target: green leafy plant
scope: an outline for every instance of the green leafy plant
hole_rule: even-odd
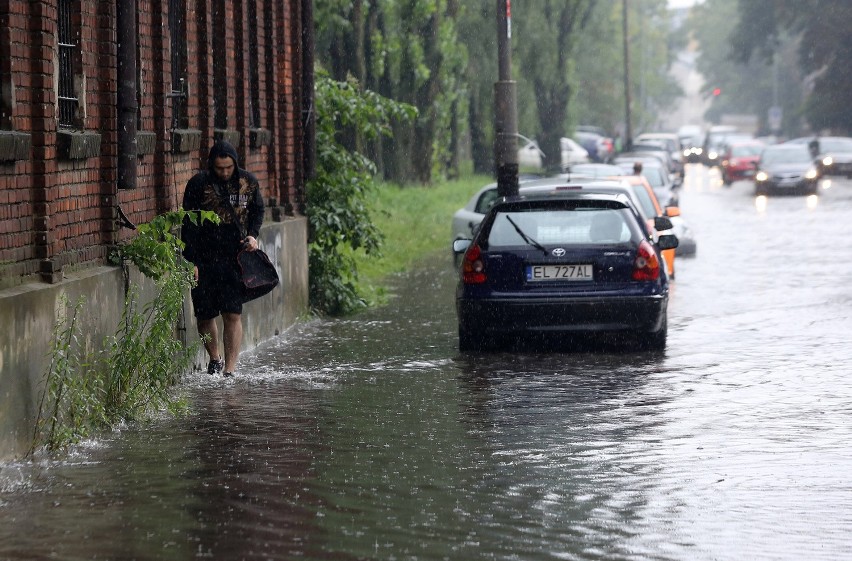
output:
[[[356,288],[357,270],[350,251],[362,251],[368,254],[378,254],[382,239],[370,216],[365,202],[368,195],[374,188],[375,164],[360,152],[346,149],[339,136],[342,129],[353,129],[367,139],[390,135],[392,121],[412,121],[416,116],[416,109],[412,106],[395,102],[368,90],[362,90],[354,80],[343,82],[334,81],[320,69],[316,78],[317,150],[317,174],[307,185],[307,214],[310,226],[309,264],[310,268],[310,302],[314,311],[334,315],[349,313],[365,305]]]
[[[185,219],[197,223],[204,220],[220,221],[214,212],[190,212],[179,210],[157,216],[149,223],[138,226],[136,237],[116,249],[114,257],[124,264],[131,262],[156,284],[156,295],[148,302],[141,305],[138,289],[128,287],[121,322],[114,335],[108,337],[97,350],[87,349],[80,335],[80,315],[85,303],[81,299],[68,314],[57,322],[43,396],[37,420],[31,452],[41,445],[52,451],[63,448],[99,430],[108,429],[123,421],[138,420],[151,411],[175,408],[178,403],[172,391],[181,374],[188,370],[198,349],[196,345],[187,347],[174,336],[182,312],[185,294],[194,282],[193,266],[180,257],[185,244],[173,233]],[[66,299],[61,309],[68,310]]]

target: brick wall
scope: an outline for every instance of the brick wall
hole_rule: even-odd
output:
[[[243,166],[258,175],[273,217],[299,213],[303,206],[300,100],[300,0],[185,0],[181,40],[186,42],[188,93],[186,100],[187,127],[200,133],[200,148],[176,152],[172,132],[172,79],[169,0],[137,0],[139,111],[137,129],[154,140],[153,151],[138,156],[136,188],[117,190],[117,57],[115,0],[70,0],[79,49],[73,70],[78,97],[77,126],[71,133],[89,133],[84,157],[69,158],[63,145],[69,133],[59,127],[58,92],[58,34],[59,0],[0,0],[0,147],[10,139],[22,142],[27,154],[0,153],[0,288],[32,280],[57,281],[70,269],[105,263],[111,246],[133,234],[117,225],[117,204],[133,223],[146,222],[157,214],[180,206],[186,181],[203,165],[215,134],[214,71],[226,78],[226,130],[239,136],[238,150]],[[257,64],[258,123],[251,123],[250,65]],[[214,33],[224,33],[225,50],[221,54],[213,51]],[[249,38],[257,38],[256,63],[249,56]],[[91,138],[99,139],[92,149]]]

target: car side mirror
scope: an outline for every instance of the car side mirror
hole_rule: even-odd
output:
[[[659,236],[657,241],[657,245],[660,250],[664,250],[677,248],[679,244],[679,240],[676,235],[672,234],[666,234]]]
[[[458,239],[453,242],[453,252],[457,254],[461,254],[465,252],[470,246],[473,240],[465,239]]]
[[[670,230],[674,227],[670,219],[662,216],[654,217],[654,229],[659,232],[662,231]]]
[[[681,215],[681,212],[678,206],[668,206],[664,211],[664,216],[671,218],[672,217],[676,217]]]

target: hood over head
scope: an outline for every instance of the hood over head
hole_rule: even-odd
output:
[[[208,169],[213,170],[214,162],[216,158],[229,157],[233,160],[236,168],[239,168],[239,161],[236,149],[226,140],[217,140],[211,149],[208,158]]]

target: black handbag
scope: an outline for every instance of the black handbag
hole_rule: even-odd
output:
[[[250,251],[243,249],[238,253],[237,258],[245,291],[244,302],[251,301],[268,293],[279,284],[279,278],[276,269],[266,254],[261,250]]]
[[[252,251],[243,248],[237,255],[237,262],[239,267],[241,279],[244,286],[244,303],[260,297],[268,293],[278,285],[280,281],[276,270],[266,253],[259,249]],[[246,235],[231,203],[227,196],[221,196],[216,189],[222,201],[229,211],[239,231],[241,239],[245,239]]]

